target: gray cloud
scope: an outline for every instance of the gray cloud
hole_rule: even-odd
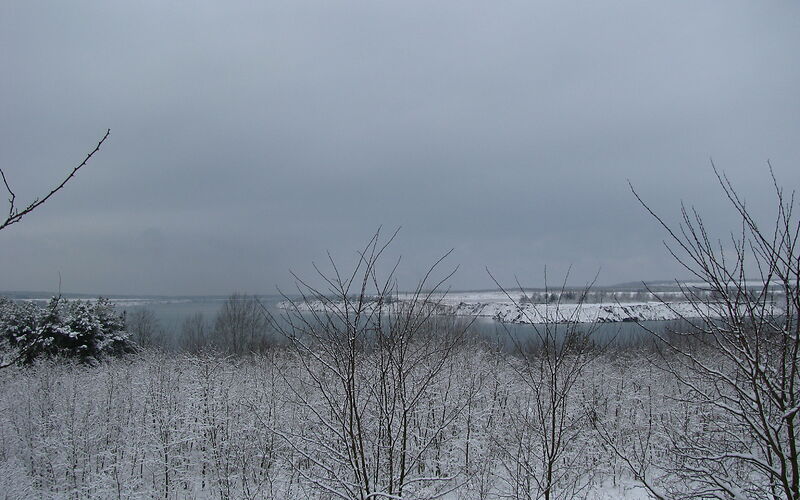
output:
[[[680,273],[661,247],[662,235],[629,194],[626,178],[660,211],[674,217],[681,199],[697,204],[724,234],[731,224],[708,163],[711,156],[744,191],[755,210],[768,214],[770,186],[765,176],[767,158],[787,188],[800,181],[800,93],[798,5],[792,2],[604,2],[195,2],[177,3],[10,2],[0,6],[2,118],[0,122],[0,163],[22,198],[34,196],[82,158],[108,126],[113,129],[109,143],[66,191],[24,222],[0,233],[0,289],[54,289],[61,271],[65,290],[112,293],[225,293],[233,290],[268,291],[291,284],[288,269],[310,275],[310,260],[324,260],[326,248],[347,261],[377,227],[404,226],[391,255],[404,255],[401,284],[410,284],[435,257],[455,247],[450,263],[462,265],[452,284],[463,289],[493,286],[483,268],[488,265],[500,279],[540,284],[545,264],[556,277],[572,264],[574,282],[590,280],[601,267],[600,283],[672,277]]]

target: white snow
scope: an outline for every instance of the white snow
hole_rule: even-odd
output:
[[[502,291],[489,292],[455,292],[432,297],[431,301],[438,303],[442,314],[454,314],[459,316],[484,317],[507,323],[532,324],[548,322],[552,323],[575,322],[585,323],[600,322],[656,321],[720,317],[724,311],[722,305],[711,301],[705,302],[691,302],[687,301],[665,302],[654,301],[640,302],[566,303],[520,303],[516,298],[512,299]],[[311,300],[312,301],[291,303],[287,301],[277,304],[280,309],[289,309],[296,306],[300,311],[322,311],[340,308],[343,312],[344,302]],[[399,294],[396,298],[402,302],[414,298],[409,294]],[[776,307],[773,312],[779,312]]]

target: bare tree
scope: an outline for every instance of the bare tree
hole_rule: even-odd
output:
[[[664,423],[671,421],[668,416],[679,415],[687,407],[672,396],[681,392],[675,390],[675,382],[661,368],[659,354],[646,347],[641,349],[627,348],[610,349],[598,361],[603,366],[594,366],[594,379],[589,404],[584,405],[588,421],[603,449],[609,454],[610,472],[615,481],[630,475],[656,500],[666,500],[671,497],[656,483],[663,483],[668,472],[663,466],[671,442]]]
[[[725,175],[711,163],[718,182],[740,221],[740,227],[730,235],[726,244],[710,235],[701,215],[693,209],[681,208],[682,222],[677,228],[669,225],[648,206],[631,187],[636,198],[668,233],[668,250],[697,283],[689,284],[679,283],[684,298],[693,304],[695,320],[683,318],[692,326],[678,336],[658,335],[664,348],[663,365],[685,390],[681,402],[693,410],[669,430],[677,459],[666,469],[680,477],[681,486],[670,491],[674,496],[700,496],[718,498],[800,498],[800,460],[798,453],[800,398],[800,249],[800,225],[794,216],[795,192],[787,193],[778,185],[770,165],[770,174],[775,191],[776,213],[774,220],[762,225],[753,215]]]
[[[216,317],[214,325],[214,336],[213,343],[221,350],[238,355],[264,350],[269,344],[267,335],[268,331],[268,324],[264,316],[259,302],[255,297],[241,294],[235,292],[224,302]]]
[[[523,299],[519,301],[492,277],[497,285],[515,305],[525,323],[531,324],[532,338],[521,339],[503,325],[515,349],[517,357],[509,360],[509,365],[528,394],[512,417],[512,437],[504,448],[504,464],[513,498],[537,498],[576,497],[588,484],[592,468],[574,461],[576,447],[586,432],[584,413],[576,386],[584,375],[588,364],[601,352],[592,339],[596,323],[581,324],[582,299],[566,308],[561,299],[566,296],[567,273],[558,293],[545,288],[546,303],[539,305],[534,317],[530,298],[518,282],[518,287]],[[588,284],[579,296],[586,297],[592,285]]]
[[[183,351],[196,354],[209,347],[210,340],[208,334],[208,324],[202,312],[198,312],[184,319],[181,329],[181,336],[179,340],[180,347]]]
[[[293,396],[288,405],[303,423],[292,429],[274,429],[298,457],[294,464],[298,474],[326,496],[348,499],[399,498],[435,498],[458,486],[457,479],[465,469],[443,459],[454,421],[470,403],[476,384],[457,384],[444,372],[457,346],[461,343],[470,322],[455,322],[453,317],[442,317],[442,286],[452,273],[435,280],[433,276],[444,257],[434,264],[411,292],[400,294],[395,278],[396,263],[380,278],[382,256],[395,235],[382,244],[378,231],[360,253],[358,262],[352,271],[344,275],[329,254],[330,272],[324,272],[314,266],[325,288],[316,287],[297,277],[299,298],[286,298],[286,316],[274,322],[290,342],[298,370],[284,376]]]
[[[155,314],[151,309],[145,308],[137,308],[125,315],[126,329],[130,335],[130,339],[141,347],[152,347],[156,344],[157,338],[162,332],[159,322]]]

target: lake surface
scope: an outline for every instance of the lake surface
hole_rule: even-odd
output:
[[[171,344],[181,330],[183,322],[188,318],[199,313],[203,314],[207,323],[212,327],[215,318],[227,297],[214,296],[210,297],[190,297],[148,298],[123,300],[118,303],[117,310],[129,313],[138,309],[147,309],[153,312],[167,341]],[[639,344],[653,337],[646,329],[661,333],[675,326],[674,321],[648,321],[640,324],[631,322],[589,324],[581,325],[582,330],[593,329],[592,339],[599,344],[613,343],[619,345]],[[510,348],[514,346],[516,338],[521,342],[538,337],[537,328],[541,331],[542,325],[536,325],[500,323],[489,318],[476,318],[471,327],[471,334],[485,341]],[[274,317],[279,318],[283,311],[276,306],[284,298],[278,295],[258,296],[261,302]],[[568,328],[564,325],[557,325],[554,332],[558,337]]]
[[[158,320],[161,328],[166,332],[176,332],[180,330],[184,321],[191,316],[201,313],[208,322],[212,324],[217,314],[228,297],[211,296],[209,297],[177,297],[166,299],[154,299],[146,298],[119,302],[116,307],[119,312],[129,313],[138,309],[146,309],[152,311]],[[283,299],[279,296],[259,296],[259,300],[271,311],[277,311],[277,303]]]

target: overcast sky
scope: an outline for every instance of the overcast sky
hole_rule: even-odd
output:
[[[486,266],[504,283],[542,284],[544,266],[554,282],[572,265],[571,283],[582,284],[599,272],[599,284],[683,276],[661,245],[664,235],[630,195],[627,178],[656,210],[675,221],[681,201],[697,205],[721,236],[735,227],[710,167],[710,157],[740,189],[756,212],[768,215],[772,206],[767,159],[784,187],[795,188],[800,180],[800,7],[797,1],[404,1],[110,2],[11,0],[0,3],[0,164],[22,202],[55,185],[111,127],[111,136],[97,156],[63,192],[23,222],[0,232],[0,290],[56,290],[60,272],[64,291],[93,293],[220,294],[236,291],[268,293],[291,285],[290,269],[305,277],[313,275],[311,261],[324,261],[326,249],[345,266],[380,225],[386,233],[402,225],[389,257],[402,256],[400,286],[411,287],[427,265],[453,247],[448,265],[461,267],[450,283],[460,289],[493,288]]]

